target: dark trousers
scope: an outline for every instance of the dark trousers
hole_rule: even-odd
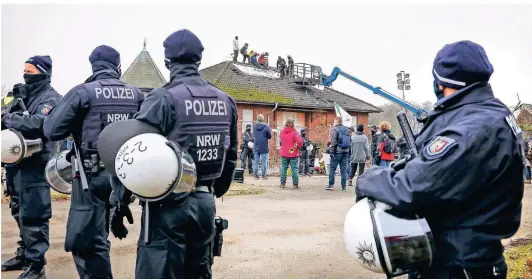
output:
[[[18,220],[18,225],[20,229],[22,240],[19,244],[25,246],[24,251],[24,259],[37,265],[46,265],[45,254],[49,248],[49,220],[52,214],[51,205],[50,186],[41,178],[44,174],[44,167],[37,167],[29,169],[18,169],[15,174],[12,181],[18,197],[18,204],[16,197],[11,204],[12,215]],[[14,176],[10,173],[8,177]]]
[[[233,61],[236,62],[237,62],[238,55],[239,51],[238,50],[234,50]]]
[[[10,197],[10,201],[9,206],[11,210],[11,214],[16,222],[19,230],[20,239],[17,243],[19,249],[22,250],[22,257],[25,248],[25,244],[24,244],[20,221],[20,216],[19,214],[20,210],[19,205],[19,201],[20,189],[15,186],[14,179],[16,174],[16,170],[9,170],[9,168],[6,168],[5,177],[6,175],[6,188],[9,193]]]
[[[144,244],[144,224],[145,207],[143,207],[141,228],[141,232],[138,240],[135,279],[181,279],[185,278],[189,279],[212,278],[211,263],[211,255],[215,229],[214,221],[216,212],[214,199],[212,194],[203,192],[190,193],[184,202],[168,202],[163,200],[163,204],[155,202],[149,204],[149,228],[150,240],[149,244]]]
[[[495,265],[471,269],[455,268],[432,268],[413,273],[409,273],[409,279],[505,279],[507,275],[507,266],[505,262],[500,263]]]
[[[355,175],[357,167],[358,167],[358,176],[362,175],[364,171],[365,167],[365,163],[358,163],[352,162],[350,168],[351,166],[350,178],[351,180],[354,176],[355,178]]]
[[[71,203],[70,211],[67,223],[67,230],[65,238],[65,251],[72,253],[76,268],[81,279],[97,278],[104,279],[108,279],[113,278],[112,273],[109,253],[110,249],[110,242],[107,240],[109,232],[109,215],[110,207],[108,200],[111,189],[108,173],[103,173],[98,176],[91,179],[88,191],[84,191],[78,179],[73,180]]]
[[[372,166],[380,166],[380,156],[376,154],[374,154],[372,160]]]
[[[309,168],[309,162],[308,151],[304,150],[306,151],[301,151],[300,158],[299,169],[299,173],[308,174]]]
[[[244,54],[242,55],[243,57],[242,63],[246,63],[246,59],[249,63],[250,56],[248,54]]]
[[[246,161],[247,163],[249,174],[252,174],[253,172],[253,162],[252,164],[253,158],[253,150],[249,149],[248,147],[244,147],[242,150],[241,155],[241,166],[244,170],[245,172],[246,166]]]

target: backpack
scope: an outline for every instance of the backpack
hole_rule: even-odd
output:
[[[351,145],[351,137],[346,127],[345,126],[341,126],[339,130],[338,139],[338,146],[342,149],[346,149],[350,147]]]
[[[394,153],[397,149],[397,142],[389,137],[386,133],[384,136],[384,146],[383,151],[386,153]]]

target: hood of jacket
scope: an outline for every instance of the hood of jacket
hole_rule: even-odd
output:
[[[260,131],[264,130],[267,125],[263,123],[257,123],[255,126],[255,128],[259,131]]]

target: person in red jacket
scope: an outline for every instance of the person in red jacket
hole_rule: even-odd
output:
[[[281,150],[280,148],[281,162],[281,174],[280,178],[281,182],[280,188],[285,188],[287,173],[288,166],[290,166],[292,175],[293,187],[294,189],[298,188],[298,167],[299,151],[303,144],[302,138],[294,127],[294,120],[290,118],[286,120],[285,127],[280,134]]]
[[[379,125],[383,135],[380,140],[379,146],[380,160],[380,167],[389,167],[391,163],[394,159],[394,153],[396,149],[396,140],[395,136],[391,133],[391,127],[389,123],[383,120]]]

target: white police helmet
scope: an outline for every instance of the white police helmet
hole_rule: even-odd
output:
[[[344,225],[344,239],[348,253],[364,268],[377,273],[384,273],[389,277],[399,276],[420,268],[430,266],[433,258],[434,245],[431,231],[425,219],[403,213],[399,213],[386,204],[365,198],[354,204],[347,214]]]
[[[116,155],[114,164],[116,175],[124,186],[140,198],[149,201],[156,201],[162,199],[171,193],[186,194],[191,192],[195,185],[196,181],[196,166],[191,156],[177,145],[163,136],[155,133],[144,133],[133,137],[128,140],[121,146]]]
[[[71,152],[68,150],[58,153],[48,161],[45,170],[45,176],[47,181],[54,190],[60,193],[67,194],[71,194],[72,187],[73,173],[71,162],[68,161],[66,157]]]
[[[41,139],[28,140],[23,137],[21,133],[13,129],[7,129],[1,131],[1,161],[4,163],[15,164],[21,161],[21,160],[41,151],[42,149],[42,143]]]

